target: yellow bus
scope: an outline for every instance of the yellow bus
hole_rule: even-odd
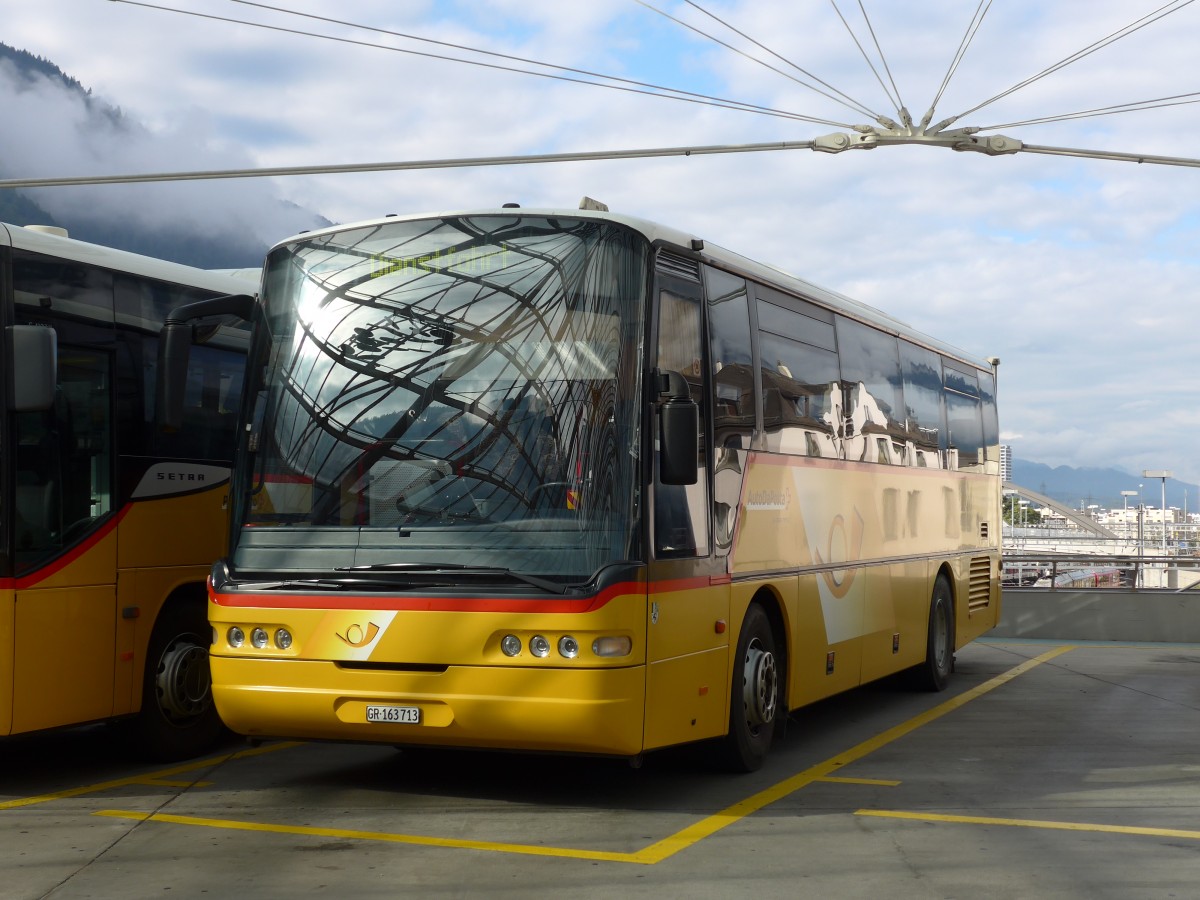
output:
[[[184,374],[183,430],[173,436],[156,431],[154,409],[158,336],[166,313],[180,305],[257,287],[236,273],[211,273],[73,240],[56,231],[0,225],[0,308],[5,334],[0,445],[0,735],[15,735],[86,723],[116,720],[137,751],[154,758],[177,758],[202,752],[222,733],[209,688],[205,582],[212,563],[224,550],[228,525],[226,496],[247,343],[245,327],[207,326]]]
[[[705,740],[735,771],[758,768],[787,714],[815,701],[905,669],[932,690],[944,687],[956,649],[994,626],[999,615],[1001,508],[995,366],[920,334],[878,311],[672,229],[615,214],[588,200],[577,210],[500,209],[382,219],[296,236],[269,251],[252,340],[248,417],[234,467],[230,550],[213,569],[209,598],[213,695],[223,721],[243,735],[640,757],[659,748]],[[183,325],[167,354],[185,354]]]

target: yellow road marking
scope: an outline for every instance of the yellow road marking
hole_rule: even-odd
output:
[[[1028,671],[1075,648],[1068,644],[1050,650],[848,750],[736,803],[636,852],[625,853],[439,838],[432,837],[272,824],[107,810],[94,813],[111,817],[252,831],[380,841],[534,855],[655,865],[815,781],[842,780],[832,773],[1007,683]],[[888,783],[862,780],[867,783]]]
[[[1094,832],[1161,837],[1170,837],[1200,840],[1200,831],[1188,830],[1053,821],[935,814],[863,809],[857,811],[855,815],[898,819],[965,824],[994,825],[1057,830]]]
[[[122,787],[137,785],[192,786],[195,782],[175,782],[164,780],[184,773],[218,765],[231,760],[255,756],[281,749],[297,746],[300,742],[281,742],[248,749],[217,757],[191,762],[167,769],[50,793],[0,802],[0,810],[12,809],[65,799]]]
[[[887,786],[891,787],[898,786],[903,782],[896,780],[888,780],[829,776],[815,780],[825,783],[850,784],[874,786]]]
[[[145,813],[104,810],[92,814],[99,816],[245,831],[349,839],[500,852],[506,853],[620,862],[646,862],[637,858],[639,854],[467,840],[344,829],[336,829],[184,816],[159,813]]]

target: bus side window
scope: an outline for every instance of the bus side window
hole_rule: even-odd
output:
[[[843,386],[846,398],[844,428],[846,459],[889,464],[903,464],[906,436],[901,388],[902,380],[897,337],[838,315],[835,320]]]
[[[655,459],[655,548],[659,557],[709,556],[709,511],[705,445],[707,380],[704,375],[701,333],[702,310],[699,298],[662,290],[659,295],[659,340],[657,366],[660,370],[678,372],[688,382],[692,397],[700,406],[700,451],[697,463],[699,475],[694,485],[663,485],[658,477],[657,453]]]
[[[794,455],[840,458],[842,405],[837,352],[808,342],[813,339],[832,345],[832,327],[801,314],[760,301],[758,305],[760,334],[759,351],[764,407],[764,427],[767,450]]]
[[[901,340],[900,348],[903,382],[904,425],[912,449],[907,458],[907,465],[925,468],[942,468],[942,450],[946,450],[941,363],[938,353]]]
[[[982,412],[977,371],[967,372],[962,364],[957,365],[948,359],[944,359],[943,364],[946,417],[949,446],[957,460],[957,468],[964,471],[983,472],[985,450]]]

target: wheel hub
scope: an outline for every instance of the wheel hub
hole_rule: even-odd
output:
[[[745,661],[744,678],[744,706],[747,723],[753,730],[774,721],[778,694],[778,671],[774,655],[755,641],[748,647]]]
[[[202,714],[209,702],[211,682],[206,648],[182,637],[169,644],[160,659],[156,675],[156,689],[159,706],[167,717],[174,720],[190,720]]]

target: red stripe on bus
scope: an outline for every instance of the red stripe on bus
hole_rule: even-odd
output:
[[[107,522],[85,540],[61,556],[57,557],[44,567],[23,576],[13,579],[13,586],[18,590],[27,589],[57,574],[83,556],[102,540],[114,532],[133,504],[126,504]]]
[[[356,594],[352,596],[337,594],[302,595],[294,594],[221,594],[210,590],[210,598],[216,605],[228,608],[419,611],[538,613],[585,613],[599,610],[621,594],[639,594],[645,591],[645,585],[637,582],[625,582],[613,586],[592,597],[577,599],[493,598],[467,597],[403,597]]]

